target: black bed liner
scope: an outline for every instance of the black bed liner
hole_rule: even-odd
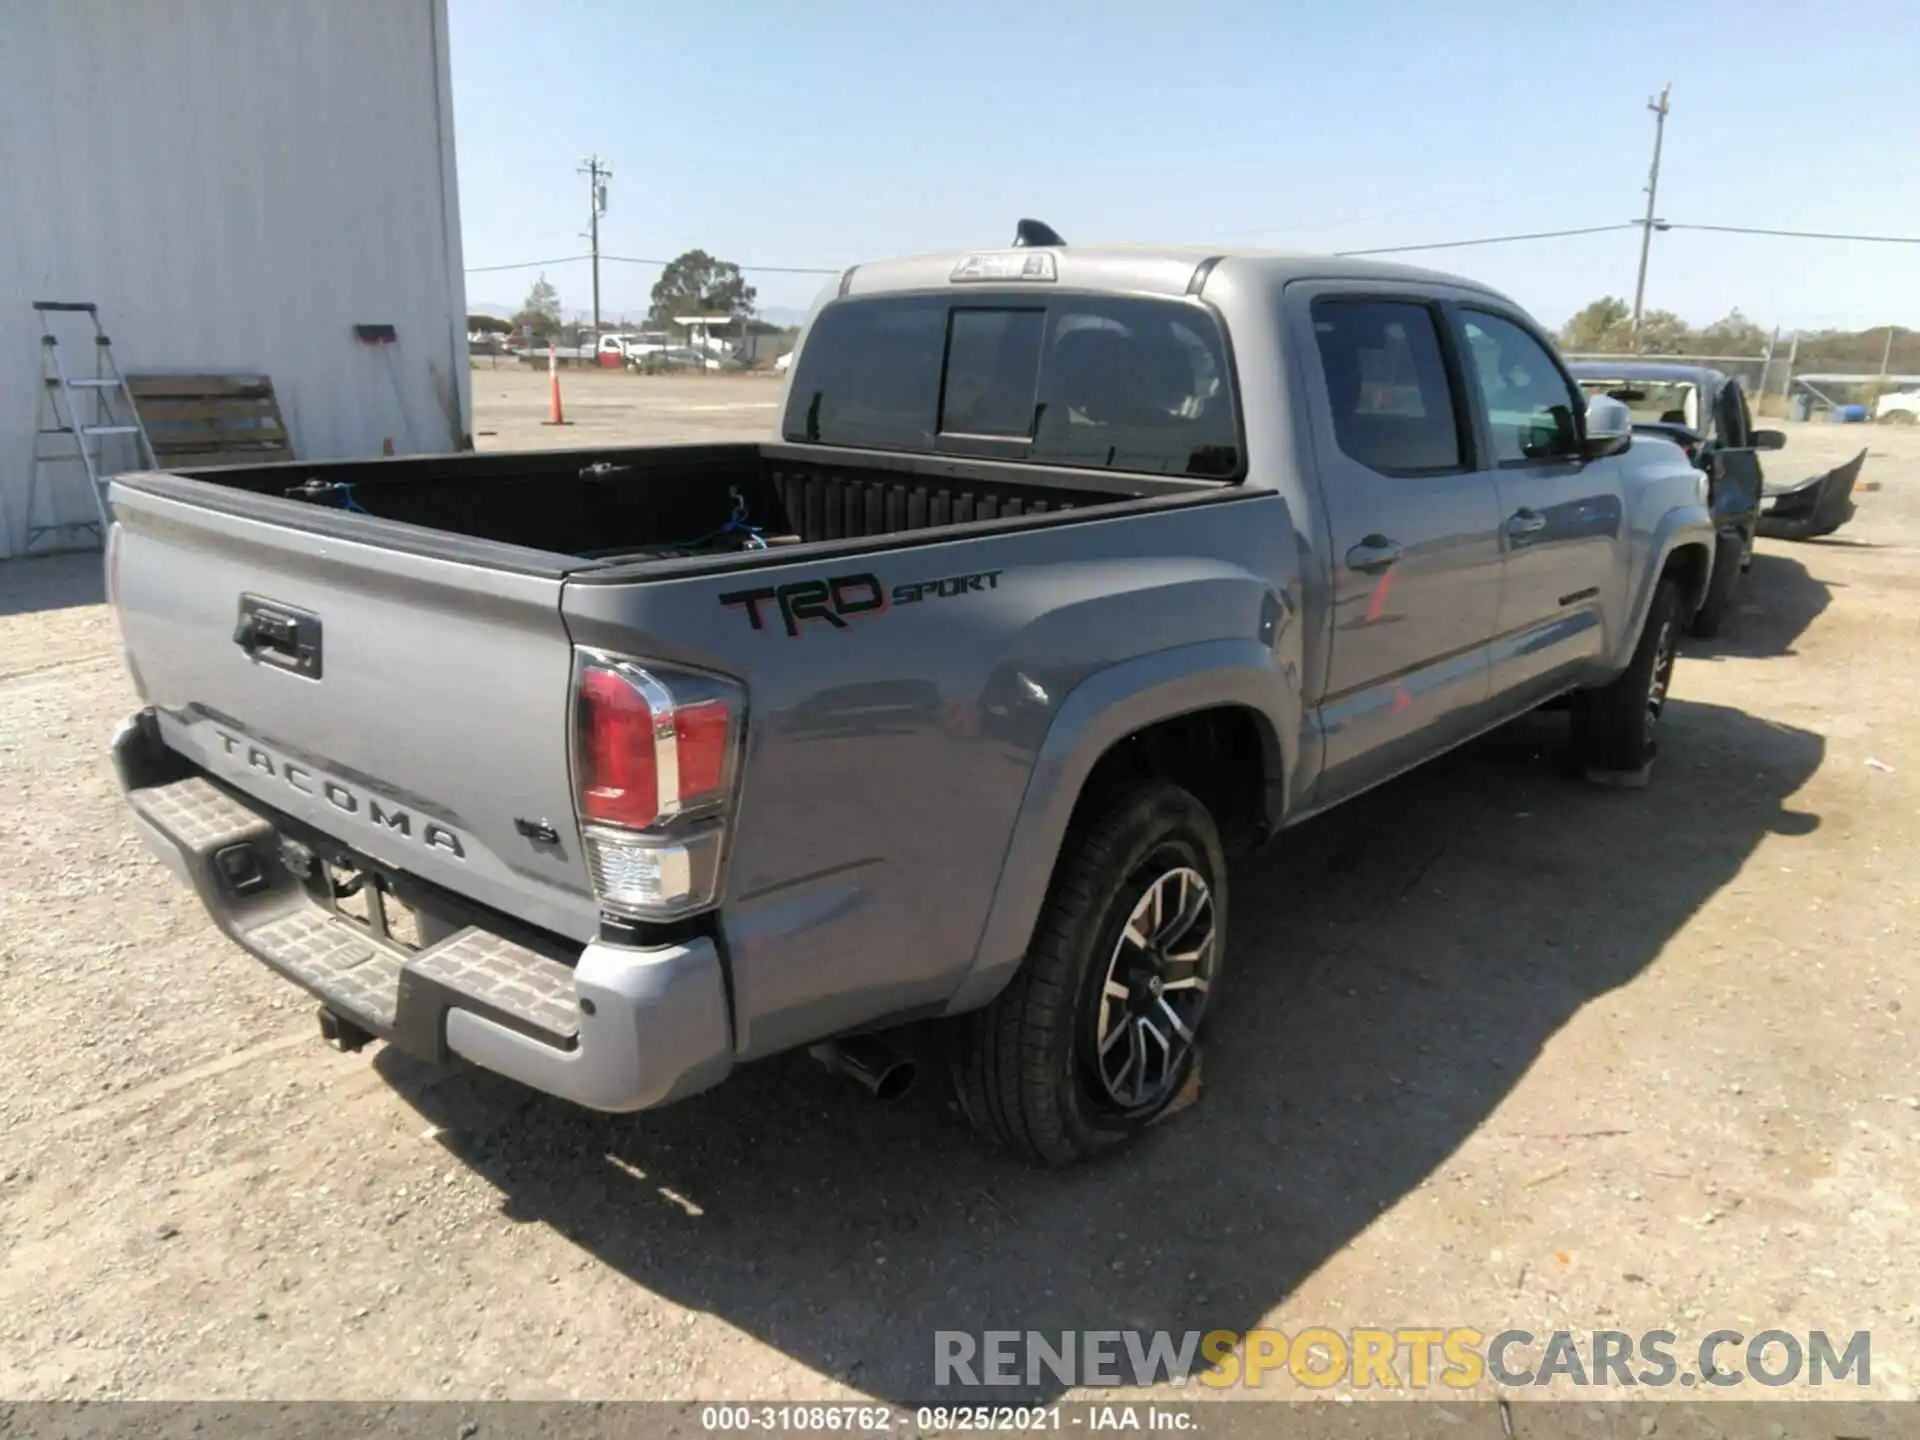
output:
[[[621,578],[635,565],[704,568],[738,563],[765,547],[866,548],[889,537],[930,530],[993,530],[1059,523],[1094,508],[1106,513],[1235,490],[1216,481],[1080,471],[939,456],[893,455],[784,444],[729,443],[570,451],[522,452],[261,466],[122,477],[118,481],[195,504],[394,548],[526,572]]]

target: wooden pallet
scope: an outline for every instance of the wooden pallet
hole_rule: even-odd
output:
[[[261,375],[165,374],[130,374],[127,381],[161,469],[270,463],[294,458],[270,377]]]

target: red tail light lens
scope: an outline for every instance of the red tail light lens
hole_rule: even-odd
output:
[[[645,697],[616,670],[582,667],[577,702],[579,794],[583,818],[640,829],[652,823],[660,812],[656,739],[653,712]]]
[[[583,656],[579,672],[576,711],[576,761],[580,806],[583,820],[635,829],[724,800],[738,703],[721,681],[669,672],[654,672],[626,662]]]

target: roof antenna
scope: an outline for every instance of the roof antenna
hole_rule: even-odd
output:
[[[1024,217],[1018,222],[1013,243],[1015,247],[1063,247],[1067,244],[1058,233],[1042,221]]]

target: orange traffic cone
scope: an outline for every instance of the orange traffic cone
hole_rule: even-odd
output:
[[[550,397],[549,418],[542,424],[552,426],[561,426],[571,423],[564,419],[557,362],[557,353],[554,346],[550,341],[549,349]]]

